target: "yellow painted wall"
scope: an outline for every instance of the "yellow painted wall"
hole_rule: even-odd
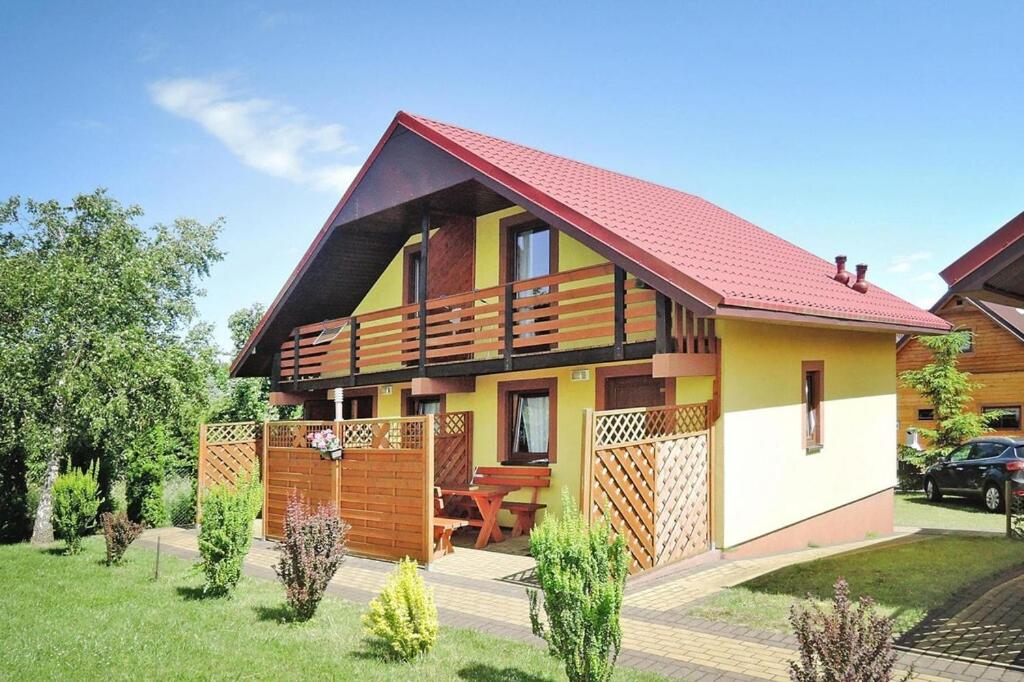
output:
[[[716,326],[722,342],[722,417],[716,430],[716,536],[723,547],[733,546],[880,491],[895,484],[895,456],[891,438],[896,419],[895,343],[893,334],[845,331],[722,320]],[[802,361],[824,361],[823,448],[816,452],[805,451],[802,444]]]
[[[517,206],[478,217],[476,222],[475,275],[475,285],[478,290],[496,286],[499,282],[499,224],[501,219],[525,211]],[[394,257],[380,277],[353,312],[357,315],[403,305],[403,246]],[[559,270],[563,271],[606,262],[604,258],[579,242],[564,234],[559,234]],[[420,236],[415,233],[404,246],[420,243]],[[571,288],[571,283],[563,287]]]

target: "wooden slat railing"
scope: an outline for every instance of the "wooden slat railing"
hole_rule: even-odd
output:
[[[614,265],[605,263],[498,286],[427,300],[425,323],[425,358],[431,364],[505,357],[509,347],[514,355],[612,345],[616,337],[616,282]],[[420,364],[421,325],[419,304],[413,304],[297,327],[281,348],[280,381],[291,382],[405,368]],[[623,342],[630,343],[654,339],[657,323],[655,292],[633,276],[622,276]],[[511,319],[511,335],[506,334],[506,320]]]

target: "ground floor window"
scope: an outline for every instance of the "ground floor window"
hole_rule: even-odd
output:
[[[411,389],[402,389],[402,416],[419,416],[439,414],[445,412],[445,395],[427,395],[415,396],[411,395]]]
[[[995,429],[1014,430],[1020,430],[1021,426],[1021,406],[982,406],[982,413],[1001,412],[1002,414],[989,424]]]
[[[822,414],[823,390],[823,378],[824,366],[822,361],[804,361],[802,365],[803,401],[803,439],[804,447],[809,449],[821,447],[823,443]]]
[[[557,419],[556,415],[557,383],[555,379],[532,380],[501,382],[498,386],[499,395],[498,434],[499,458],[504,462],[522,464],[526,463],[545,464],[555,461]]]

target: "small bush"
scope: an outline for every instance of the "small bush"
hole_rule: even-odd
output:
[[[439,628],[437,612],[432,594],[417,571],[417,562],[408,558],[399,562],[397,569],[388,579],[380,595],[371,602],[369,611],[363,616],[364,632],[384,648],[389,657],[406,661],[429,652],[435,644]]]
[[[193,526],[196,521],[196,507],[195,486],[191,480],[180,478],[171,481],[164,488],[165,507],[171,524],[177,526]]]
[[[125,491],[128,517],[132,520],[154,528],[168,525],[169,519],[164,503],[164,474],[162,465],[157,461],[139,456],[130,463],[127,470]]]
[[[221,595],[229,593],[237,584],[241,576],[243,560],[251,545],[253,530],[253,521],[261,508],[262,500],[262,486],[253,479],[241,479],[234,490],[222,485],[213,486],[203,500],[201,525],[198,537],[198,544],[201,557],[200,566],[205,578],[204,592],[208,594]]]
[[[543,604],[547,625],[541,623],[538,591],[529,590],[530,616],[534,633],[548,643],[550,653],[564,663],[565,671],[570,682],[604,682],[611,677],[621,645],[622,634],[619,617],[628,565],[625,542],[621,536],[615,536],[607,524],[600,521],[588,529],[582,515],[567,492],[562,492],[563,515],[559,518],[548,515],[530,535],[531,553],[537,561],[537,575],[543,594]]]
[[[790,662],[790,679],[794,682],[888,682],[893,679],[896,656],[892,643],[893,619],[875,613],[873,600],[862,597],[854,608],[849,597],[849,587],[845,580],[839,579],[835,584],[831,610],[826,611],[816,604],[809,607],[794,606],[789,617],[799,643],[800,661]],[[908,672],[901,680],[910,680],[912,673]]]
[[[96,462],[87,470],[80,470],[72,468],[66,473],[58,477],[54,484],[52,492],[52,525],[57,536],[65,541],[67,554],[75,554],[80,551],[82,538],[94,530],[100,501]]]
[[[101,515],[100,519],[103,530],[106,546],[106,562],[107,566],[120,565],[123,561],[124,554],[132,542],[140,536],[144,529],[144,524],[132,522],[123,510],[115,513],[107,512]]]
[[[314,512],[295,495],[289,501],[284,522],[284,541],[280,544],[281,556],[279,563],[275,565],[275,572],[285,585],[287,601],[300,620],[307,620],[313,616],[324,594],[329,582],[344,561],[346,550],[346,537],[349,527],[331,506],[321,504]]]

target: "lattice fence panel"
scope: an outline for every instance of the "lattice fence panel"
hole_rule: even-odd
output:
[[[468,483],[471,477],[472,461],[472,412],[454,412],[435,415],[434,470],[434,479],[436,485],[458,485]]]
[[[308,436],[315,432],[325,430],[334,430],[336,422],[328,421],[282,421],[268,423],[268,447],[283,448],[311,448]]]
[[[603,447],[654,439],[671,437],[701,431],[707,428],[708,416],[708,405],[704,403],[665,407],[607,411],[595,413],[593,430],[595,447]]]
[[[590,516],[592,520],[605,518],[619,535],[624,537],[632,558],[631,572],[652,568],[656,560],[655,526],[656,451],[653,442],[634,445],[599,450],[594,453],[590,500]]]
[[[706,432],[657,443],[656,528],[656,564],[661,565],[686,558],[706,551],[710,544],[709,513],[709,438]]]
[[[408,449],[415,450],[422,449],[424,444],[422,421],[415,421],[392,419],[379,419],[377,420],[359,420],[342,422],[342,442],[344,448],[383,449]]]
[[[233,423],[214,423],[206,425],[206,444],[215,444],[252,441],[259,436],[262,430],[262,424],[257,422],[237,422]]]

